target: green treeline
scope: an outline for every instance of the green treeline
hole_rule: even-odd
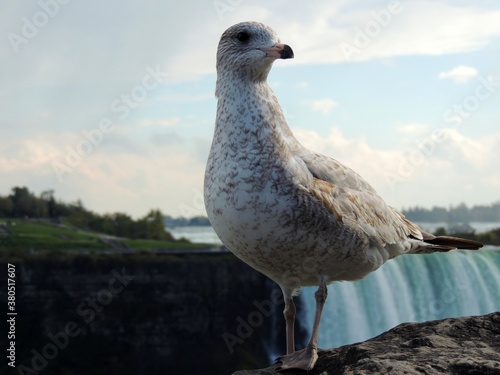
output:
[[[173,237],[164,228],[163,215],[160,210],[152,210],[145,216],[137,220],[124,213],[117,213],[101,215],[86,209],[80,200],[73,203],[65,203],[55,199],[53,190],[44,191],[38,197],[25,187],[14,187],[8,196],[0,196],[0,217],[7,218],[45,218],[71,225],[81,229],[94,231],[120,237],[126,237],[134,239],[149,239],[169,241],[174,241]]]
[[[211,226],[209,219],[206,217],[201,216],[197,216],[192,218],[188,218],[182,217],[175,218],[169,215],[164,216],[165,225],[170,228],[174,227],[195,226]]]
[[[423,208],[418,206],[402,210],[402,212],[409,220],[417,222],[433,222],[456,223],[483,222],[500,222],[500,202],[498,202],[488,206],[482,205],[476,205],[469,208],[466,204],[462,203],[456,206],[452,206],[448,208],[440,207],[434,207],[430,209]]]

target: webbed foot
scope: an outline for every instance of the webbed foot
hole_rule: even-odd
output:
[[[310,346],[306,346],[306,348],[287,355],[282,356],[277,359],[277,361],[282,363],[278,371],[293,369],[300,369],[306,371],[310,371],[314,366],[317,360],[318,356],[317,352],[317,348]]]

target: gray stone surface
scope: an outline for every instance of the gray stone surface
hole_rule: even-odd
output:
[[[439,374],[468,375],[500,375],[500,312],[482,316],[455,318],[419,323],[405,323],[368,341],[345,346],[335,349],[320,351],[318,362],[309,375],[349,375],[382,374],[435,375]],[[279,364],[265,369],[236,372],[232,375],[265,375],[276,374]],[[288,375],[305,374],[305,371],[286,371]]]

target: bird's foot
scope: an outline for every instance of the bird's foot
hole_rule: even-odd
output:
[[[318,356],[317,352],[317,348],[310,346],[306,346],[306,348],[287,355],[282,356],[277,359],[277,361],[282,363],[278,371],[293,369],[299,369],[309,371],[313,368],[317,360]]]

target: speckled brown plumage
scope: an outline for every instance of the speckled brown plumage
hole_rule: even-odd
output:
[[[294,137],[287,124],[277,99],[267,83],[267,76],[275,59],[293,57],[290,47],[280,44],[276,33],[267,26],[254,22],[245,22],[230,27],[221,37],[217,53],[217,114],[215,132],[206,170],[204,191],[206,210],[214,229],[224,244],[238,257],[279,284],[292,311],[292,296],[302,286],[327,284],[337,280],[356,280],[379,268],[386,260],[402,254],[447,251],[456,247],[479,248],[481,244],[466,240],[442,241],[425,232],[383,201],[371,186],[354,171],[335,160],[305,149]],[[308,368],[314,364],[314,354],[301,353],[290,360],[284,360],[284,367]],[[293,338],[289,343],[289,350],[293,351]],[[305,366],[303,356],[309,357]]]

